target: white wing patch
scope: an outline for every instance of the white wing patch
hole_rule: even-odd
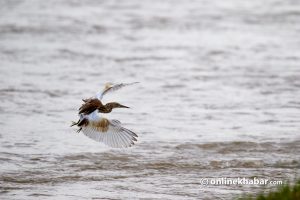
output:
[[[132,146],[137,140],[136,138],[138,137],[135,133],[121,126],[121,123],[117,120],[106,120],[110,123],[109,124],[107,128],[100,128],[95,125],[98,122],[93,122],[88,124],[87,126],[83,126],[82,128],[82,132],[88,137],[98,142],[102,142],[109,146],[113,147],[114,148],[124,148]],[[107,119],[101,118],[103,119],[98,119],[99,124],[101,124],[101,120],[102,121]]]

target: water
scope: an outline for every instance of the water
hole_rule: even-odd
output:
[[[206,177],[256,177],[293,182],[300,171],[300,99],[300,26],[300,5],[298,1],[271,0],[261,1],[257,0],[244,2],[235,0],[217,1],[140,1],[136,0],[124,1],[32,1],[2,0],[0,4],[0,169],[1,199],[188,199],[232,199],[243,193],[259,192],[264,188],[271,189],[277,186],[226,185],[220,186],[200,186],[200,179]],[[76,113],[82,98],[90,97],[100,90],[106,82],[128,82],[139,81],[138,85],[129,87],[106,97],[105,101],[115,100],[132,108],[127,110],[123,109],[116,110],[107,117],[117,119],[139,135],[138,142],[133,148],[120,150],[112,149],[93,141],[69,127],[71,121],[77,119]]]

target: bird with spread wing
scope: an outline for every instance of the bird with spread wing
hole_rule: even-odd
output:
[[[88,137],[96,141],[105,143],[107,145],[116,148],[120,148],[129,147],[133,145],[137,140],[136,138],[138,137],[135,133],[123,127],[120,121],[112,119],[112,120],[107,119],[99,115],[99,113],[110,113],[115,108],[130,108],[128,107],[116,102],[112,102],[104,104],[103,105],[102,100],[103,96],[107,94],[129,85],[136,84],[138,82],[130,83],[112,84],[110,83],[106,84],[104,90],[100,92],[93,97],[87,99],[83,99],[83,103],[79,110],[79,119],[77,122],[73,122],[71,126],[77,125],[79,128],[77,132],[81,131]]]

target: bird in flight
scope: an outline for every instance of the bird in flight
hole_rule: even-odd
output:
[[[79,120],[76,122],[72,122],[71,127],[76,125],[80,128],[76,131],[79,133],[81,131],[88,137],[96,141],[105,143],[107,145],[114,148],[120,148],[129,147],[133,145],[137,140],[136,138],[138,137],[135,133],[123,127],[120,121],[114,119],[110,120],[99,115],[99,113],[110,113],[113,109],[118,108],[130,108],[128,107],[116,102],[112,102],[104,104],[102,102],[103,96],[126,86],[132,85],[138,83],[137,81],[133,83],[129,83],[113,84],[109,83],[105,85],[105,87],[103,91],[96,94],[96,96],[87,99],[83,99],[83,103],[78,112],[79,116]]]

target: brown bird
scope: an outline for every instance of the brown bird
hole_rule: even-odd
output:
[[[95,98],[89,98],[91,99],[86,99],[82,100],[85,102],[79,109],[79,114],[82,114],[87,115],[95,111],[96,110],[101,113],[109,113],[115,108],[129,108],[129,107],[122,105],[116,102],[111,102],[104,105],[102,103],[99,99]]]
[[[94,140],[99,142],[103,142],[107,145],[117,148],[127,147],[132,146],[137,139],[138,136],[133,132],[127,129],[122,126],[120,121],[116,120],[109,120],[105,118],[98,115],[98,113],[109,113],[115,108],[130,108],[128,107],[116,102],[111,102],[104,105],[101,101],[104,95],[113,91],[115,91],[125,86],[132,85],[138,82],[123,84],[106,84],[104,90],[96,95],[97,96],[87,99],[83,99],[84,104],[79,108],[79,114],[78,112],[80,118],[77,122],[73,122],[71,126],[77,125],[79,128],[77,132],[82,131],[85,135]]]

